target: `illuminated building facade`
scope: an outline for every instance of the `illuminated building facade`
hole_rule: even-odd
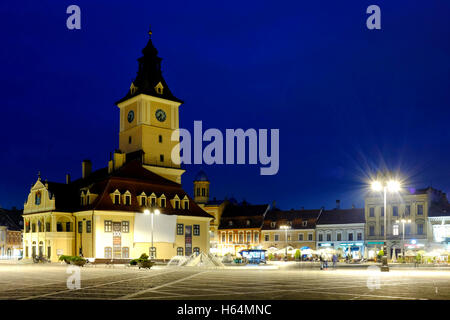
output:
[[[23,243],[25,259],[36,255],[41,255],[57,262],[59,255],[79,255],[88,258],[126,259],[136,258],[145,253],[154,258],[167,260],[176,255],[189,255],[196,252],[209,252],[210,221],[214,218],[196,204],[181,187],[181,176],[184,171],[172,155],[172,150],[177,141],[171,141],[179,126],[179,106],[183,102],[174,96],[162,76],[160,60],[150,38],[146,46],[142,51],[143,55],[139,60],[138,73],[125,96],[116,103],[119,109],[119,149],[112,155],[107,167],[94,171],[89,160],[82,161],[82,177],[74,182],[67,175],[65,183],[43,181],[39,178],[32,187],[25,203],[23,216],[25,228]]]
[[[283,211],[275,208],[268,212],[268,213],[265,217],[261,233],[262,232],[261,244],[263,249],[269,250],[271,252],[275,252],[286,248],[286,246],[295,250],[307,251],[316,249],[315,234],[317,220],[323,210],[322,209],[294,210]],[[288,229],[284,231],[283,227],[288,227]]]

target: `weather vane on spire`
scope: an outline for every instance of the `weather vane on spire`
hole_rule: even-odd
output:
[[[151,26],[149,26],[149,30],[148,33],[151,38],[152,33],[151,28]]]

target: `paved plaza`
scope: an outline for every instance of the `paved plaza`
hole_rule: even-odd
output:
[[[381,273],[374,267],[339,268],[335,270],[329,270],[285,268],[276,269],[268,267],[251,268],[239,267],[220,269],[183,268],[158,266],[148,270],[139,270],[135,268],[122,266],[108,267],[81,267],[81,289],[68,289],[67,280],[70,274],[66,265],[55,264],[47,265],[16,265],[0,264],[0,299],[16,299],[20,300],[41,299],[119,299],[123,300],[132,299],[191,299],[212,300],[229,299],[233,300],[256,299],[333,299],[358,300],[377,299],[400,300],[423,299],[450,299],[450,270],[428,269],[393,269],[388,273]]]

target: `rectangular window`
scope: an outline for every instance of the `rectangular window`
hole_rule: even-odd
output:
[[[32,231],[33,233],[36,232],[36,224],[33,223],[32,226]]]
[[[160,162],[164,162],[164,155],[161,154],[160,157]]]
[[[118,194],[114,195],[114,204],[120,204],[120,195],[116,195]]]
[[[265,234],[264,237],[264,241],[269,242],[267,241],[271,241],[270,240],[269,234]]]
[[[254,242],[257,243],[259,242],[259,233],[255,233],[254,236]]]
[[[129,248],[127,247],[122,247],[122,258],[129,258]]]
[[[166,207],[166,199],[162,198],[164,199],[161,199],[161,207],[164,208]]]
[[[323,235],[321,234],[320,233],[318,237],[319,241],[323,241]]]
[[[353,241],[353,233],[349,233],[348,236],[348,241]]]
[[[46,224],[46,232],[51,232],[51,225],[48,221]]]
[[[183,247],[178,247],[177,250],[177,255],[179,256],[183,256],[184,255],[183,252],[183,250],[184,252]]]
[[[175,201],[175,209],[180,209],[179,205],[179,201]]]
[[[230,232],[228,242],[231,243],[233,242],[233,234],[231,233]]]
[[[423,215],[423,205],[417,205],[417,215]]]
[[[375,208],[371,207],[370,209],[369,207],[369,217],[374,217],[375,215]]]
[[[189,209],[189,201],[184,201],[184,209],[187,210]]]
[[[63,231],[63,227],[62,223],[58,222],[57,225],[57,232],[62,232]]]
[[[380,216],[384,217],[384,207],[380,207]]]
[[[392,207],[393,211],[393,216],[398,216],[398,207],[396,206],[394,206]]]
[[[243,233],[239,233],[239,242],[240,244],[244,243],[244,237]]]
[[[417,224],[417,234],[419,235],[423,235],[423,224]]]
[[[129,233],[129,221],[122,221],[122,232],[125,233]]]
[[[151,197],[151,205],[152,207],[156,206],[156,198],[155,197]]]
[[[251,243],[251,238],[252,240],[251,234],[252,233],[247,233],[247,243]]]
[[[66,232],[72,232],[72,226],[71,222],[67,222],[66,225]]]
[[[331,234],[327,234],[326,239],[328,240],[326,241],[331,241]]]
[[[393,234],[394,236],[398,236],[399,234],[399,226],[397,225],[393,225]]]
[[[110,220],[105,220],[104,223],[104,232],[112,232],[112,221]]]
[[[150,258],[152,259],[156,259],[156,247],[150,247],[149,252]]]
[[[89,220],[87,221],[86,222],[86,233],[90,233],[92,232],[92,228],[91,221]]]
[[[375,234],[375,230],[374,232],[375,227],[373,226],[369,226],[369,234],[370,236],[374,236]]]
[[[202,196],[205,196],[206,195],[206,191],[205,188],[203,188],[201,189],[202,193]]]
[[[313,234],[311,233],[309,234],[308,235],[308,241],[312,241],[313,239]]]
[[[142,195],[141,200],[141,206],[146,206],[146,197],[143,197]]]
[[[194,224],[193,227],[193,235],[198,236],[200,235],[200,225],[198,225]]]
[[[274,236],[274,241],[279,241],[279,236],[280,235],[276,234]]]
[[[111,259],[112,257],[112,248],[110,247],[105,247],[104,250],[104,254],[106,259]]]
[[[406,235],[410,235],[411,231],[411,226],[410,225],[406,225],[405,228],[405,233]]]
[[[130,204],[131,206],[131,197],[127,195],[126,197],[125,195],[125,205],[129,206]]]
[[[362,233],[357,233],[357,240],[360,241],[362,240]]]
[[[162,143],[163,141],[162,135],[159,135],[159,143]]]
[[[306,221],[302,221],[302,226],[305,227],[306,227],[308,222]]]
[[[380,229],[381,227],[380,232],[381,236],[384,236],[384,225],[381,225]]]
[[[177,235],[183,235],[184,233],[184,224],[177,224]],[[222,242],[225,242],[225,237],[224,239],[225,234],[223,234],[222,237],[223,241],[222,239]]]
[[[222,233],[222,243],[225,243],[226,241],[226,234],[224,233]]]
[[[83,227],[83,223],[84,222],[80,221],[78,223],[78,233],[80,233],[81,235]]]
[[[410,205],[406,205],[405,208],[405,216],[410,216],[410,210],[411,206]]]
[[[337,241],[342,241],[342,234],[341,233],[337,233]]]
[[[301,233],[299,234],[298,235],[298,241],[303,241],[303,234]]]

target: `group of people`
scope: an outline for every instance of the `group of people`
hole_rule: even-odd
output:
[[[328,269],[328,265],[329,257],[327,254],[322,254],[324,255],[320,255],[320,270],[326,270]],[[333,268],[336,268],[336,263],[337,265],[338,258],[336,254],[333,254],[331,258],[332,264],[333,264]]]

